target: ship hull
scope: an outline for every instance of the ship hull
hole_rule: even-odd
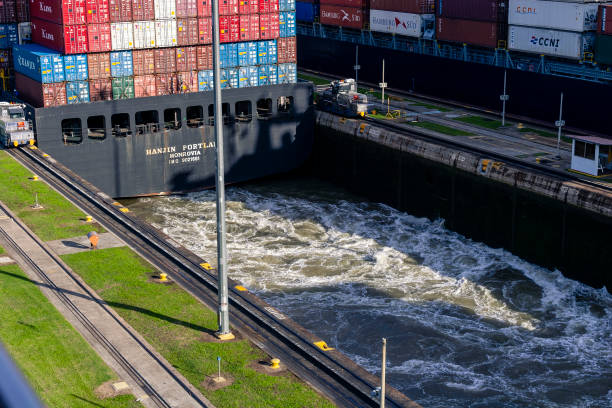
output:
[[[34,122],[38,147],[112,197],[129,197],[147,195],[177,193],[215,187],[216,153],[211,104],[215,101],[213,92],[194,93],[92,103],[33,109]],[[288,84],[253,88],[229,89],[223,91],[223,103],[229,106],[224,128],[226,183],[236,183],[292,170],[305,161],[312,150],[314,115],[312,101],[312,88],[310,84]],[[178,110],[180,129],[174,121],[170,129],[164,126],[166,109]],[[277,101],[282,97],[291,97],[293,102],[289,112],[278,110]],[[186,112],[203,111],[202,124],[187,121]],[[258,116],[257,102],[268,99],[272,110]],[[143,124],[143,112],[151,118],[151,111],[161,123]],[[252,117],[237,114],[238,104],[242,113],[248,100]],[[75,133],[76,123],[82,126],[81,141],[75,143]],[[129,118],[129,124],[115,125],[118,117]],[[99,129],[93,133],[87,125],[96,122],[91,126]],[[67,137],[66,125],[71,125],[71,130]]]
[[[374,84],[381,83],[382,61],[385,60],[385,80],[389,87],[410,91],[486,108],[501,112],[500,96],[503,92],[504,69],[500,67],[412,53],[385,48],[373,47],[359,44],[360,80]],[[507,94],[511,95],[506,107],[509,113],[540,120],[553,124],[559,117],[560,92],[564,93],[563,117],[567,126],[610,135],[609,115],[612,86],[607,84],[534,72],[509,69]],[[347,77],[355,77],[355,43],[298,35],[298,67],[305,68]]]

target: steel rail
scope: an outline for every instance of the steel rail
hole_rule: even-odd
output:
[[[205,262],[154,228],[122,212],[120,207],[114,206],[98,194],[92,191],[92,187],[78,177],[68,174],[54,162],[27,148],[9,150],[25,164],[46,175],[57,179],[51,183],[74,202],[90,212],[110,230],[115,233],[161,270],[172,270],[176,275],[171,277],[210,307],[216,305],[217,277],[200,265]],[[285,323],[285,316],[278,317],[265,308],[265,304],[249,293],[235,290],[236,283],[231,280],[230,300],[233,321],[239,321],[247,330],[261,336],[255,341],[263,349],[281,353],[289,359],[288,365],[299,370],[305,380],[341,406],[378,406],[380,402],[370,394],[379,385],[372,379],[363,378],[365,370],[361,369],[356,372],[355,367],[347,367],[346,358],[338,358],[316,347],[308,336]],[[400,393],[401,397],[391,396],[386,397],[387,407],[418,406]],[[318,371],[310,372],[314,367]],[[100,218],[106,218],[106,223]]]
[[[99,343],[130,377],[154,402],[158,407],[165,408],[172,407],[151,385],[124,356],[70,299],[62,288],[58,287],[30,256],[27,252],[20,247],[4,229],[0,227],[0,234],[13,250],[25,261],[41,280],[67,308],[91,336],[96,339]],[[130,332],[108,309],[106,305],[99,301],[79,280],[75,278],[72,271],[60,260],[40,242],[39,238],[26,227],[21,220],[13,216],[12,212],[1,202],[0,209],[9,216],[11,220],[15,223],[48,255],[53,258],[56,263],[91,299],[97,303],[123,327]]]
[[[608,192],[612,192],[612,186],[585,179],[564,171],[539,165],[500,153],[493,152],[482,148],[466,145],[462,143],[446,139],[436,137],[418,129],[410,129],[391,122],[379,119],[366,117],[360,120],[407,135],[439,145],[443,145],[457,150],[461,150],[470,153],[475,153],[489,159],[494,159],[518,167],[549,176],[553,176],[561,179],[565,181],[573,181],[604,190]]]

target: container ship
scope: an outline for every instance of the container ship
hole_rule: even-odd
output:
[[[213,187],[215,183],[214,99],[211,0],[4,0],[0,5],[0,68],[5,99],[26,103],[26,118],[31,121],[39,148],[114,198],[182,192]],[[223,123],[224,127],[226,182],[234,183],[290,170],[300,165],[310,154],[313,135],[313,93],[311,85],[297,82],[296,51],[296,16],[294,0],[225,0],[219,3],[220,16],[219,27]]]
[[[564,93],[564,118],[568,126],[609,135],[609,101],[612,89],[612,4],[588,0],[353,0],[298,0],[297,5],[298,63],[300,67],[344,76],[355,75],[356,51],[358,46],[359,79],[378,85],[382,78],[382,60],[386,60],[385,81],[392,87],[501,111],[500,97],[503,93],[504,70],[507,74],[509,99],[507,107],[511,113],[554,123],[559,117],[560,92]]]

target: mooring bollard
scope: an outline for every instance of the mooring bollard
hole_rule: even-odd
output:
[[[272,358],[274,359],[271,359],[271,363],[270,367],[273,369],[279,369],[280,367],[280,359],[276,358]]]

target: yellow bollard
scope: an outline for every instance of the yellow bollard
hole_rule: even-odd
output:
[[[272,359],[271,358],[271,363],[270,367],[273,369],[279,369],[280,367],[280,359],[276,358]]]
[[[93,219],[92,216],[88,215],[87,215],[85,219],[85,222],[90,223],[94,220]]]
[[[30,139],[29,142],[30,146],[33,146],[35,144],[35,140],[34,139]]]
[[[37,175],[32,175],[31,179],[34,181],[38,181],[38,179],[39,179]]]
[[[165,273],[160,273],[159,281],[160,280],[162,282],[166,282],[167,280],[167,274]]]

